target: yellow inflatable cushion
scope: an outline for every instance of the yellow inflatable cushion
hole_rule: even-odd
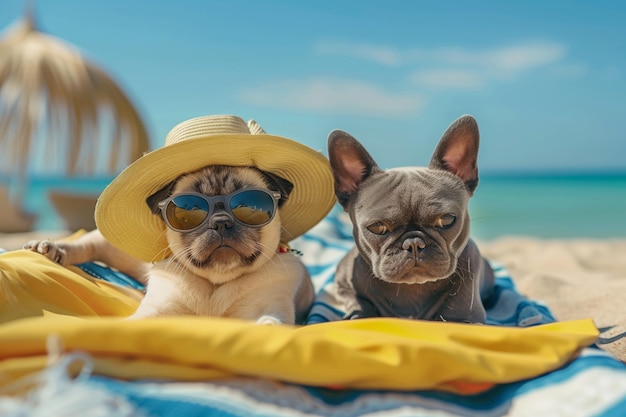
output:
[[[496,384],[531,378],[559,367],[572,359],[580,348],[591,344],[599,334],[591,319],[556,323],[527,328],[514,328],[382,318],[334,322],[301,327],[262,325],[231,319],[188,316],[132,320],[117,318],[80,318],[54,315],[13,321],[0,326],[0,383],[5,383],[31,372],[42,370],[47,363],[46,341],[50,335],[58,335],[66,351],[83,350],[93,356],[96,374],[127,379],[151,378],[193,381],[240,375],[268,378],[306,385],[341,388],[408,390],[436,389],[470,394],[482,391]]]

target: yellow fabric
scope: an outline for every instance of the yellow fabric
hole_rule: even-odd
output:
[[[591,320],[563,322],[527,328],[511,328],[384,318],[334,322],[300,327],[262,325],[231,319],[188,316],[132,320],[116,318],[80,318],[61,316],[50,316],[19,320],[0,325],[0,381],[9,381],[30,372],[42,369],[47,364],[46,341],[51,334],[58,335],[66,351],[79,350],[89,352],[95,358],[95,371],[100,374],[128,379],[159,378],[178,380],[201,380],[238,375],[256,376],[315,386],[407,390],[436,389],[467,393],[479,392],[497,383],[510,382],[533,377],[561,366],[572,358],[580,348],[593,342],[599,333]]]
[[[41,316],[48,312],[76,316],[126,316],[132,314],[137,308],[142,297],[141,292],[93,278],[76,267],[63,267],[49,260],[42,255],[26,250],[20,250],[0,254],[0,323],[26,317]]]

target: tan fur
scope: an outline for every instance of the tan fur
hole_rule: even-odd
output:
[[[306,270],[298,259],[290,254],[275,254],[270,265],[253,272],[242,275],[223,284],[214,283],[209,279],[186,270],[176,273],[168,261],[156,264],[150,273],[150,280],[146,295],[134,317],[142,317],[189,314],[239,318],[249,320],[265,320],[270,316],[278,323],[293,323],[296,312],[296,304],[294,300],[312,300],[313,290],[308,284],[309,280]]]
[[[24,247],[43,254],[52,260],[64,265],[93,261],[101,261],[114,268],[126,273],[147,284],[147,291],[138,309],[130,318],[138,318],[171,315],[200,315],[239,318],[265,324],[294,323],[296,316],[303,320],[314,299],[314,290],[306,268],[298,258],[289,253],[277,253],[281,227],[279,212],[272,221],[258,230],[259,235],[249,235],[243,230],[241,240],[227,242],[231,247],[221,247],[216,250],[210,245],[211,239],[215,240],[214,232],[209,231],[191,239],[167,228],[166,232],[170,250],[173,254],[170,258],[152,265],[134,259],[115,248],[96,230],[90,232],[72,242],[30,241]],[[267,187],[259,171],[246,168],[230,168],[239,181],[247,186]],[[211,175],[209,167],[195,173],[186,175],[178,180],[173,192],[190,191],[203,191],[194,188],[202,179],[202,175]],[[211,257],[215,260],[202,267],[195,266],[190,260],[190,255],[202,260]],[[260,253],[251,264],[244,265],[242,258],[260,249]],[[226,188],[225,194],[235,190]]]

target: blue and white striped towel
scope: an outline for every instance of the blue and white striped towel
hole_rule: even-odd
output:
[[[561,368],[528,380],[499,385],[479,394],[469,396],[435,391],[332,390],[243,377],[207,382],[183,382],[125,381],[98,376],[73,380],[63,379],[60,372],[50,372],[51,377],[44,389],[49,393],[58,392],[56,410],[91,410],[92,416],[212,416],[235,417],[328,416],[335,417],[370,416],[402,417],[411,416],[481,416],[616,417],[626,417],[626,366],[599,349],[585,348],[579,357]],[[329,216],[308,233],[291,243],[293,248],[303,252],[303,260],[309,269],[319,295],[309,318],[311,324],[340,318],[342,313],[327,290],[333,282],[335,268],[340,259],[352,247],[351,224],[337,207]],[[495,264],[497,290],[488,303],[488,324],[509,326],[527,326],[551,322],[555,320],[547,307],[518,293],[511,278],[503,267]],[[2,416],[29,415],[31,404],[13,405],[14,412]],[[97,398],[104,399],[99,408],[94,402]],[[42,413],[51,407],[40,403]],[[111,412],[113,405],[118,405],[116,414]],[[101,414],[94,413],[100,408]]]

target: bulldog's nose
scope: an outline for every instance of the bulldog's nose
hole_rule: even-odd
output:
[[[426,244],[422,238],[417,236],[405,239],[402,246],[403,249],[409,252],[416,254],[420,252],[426,247]]]

